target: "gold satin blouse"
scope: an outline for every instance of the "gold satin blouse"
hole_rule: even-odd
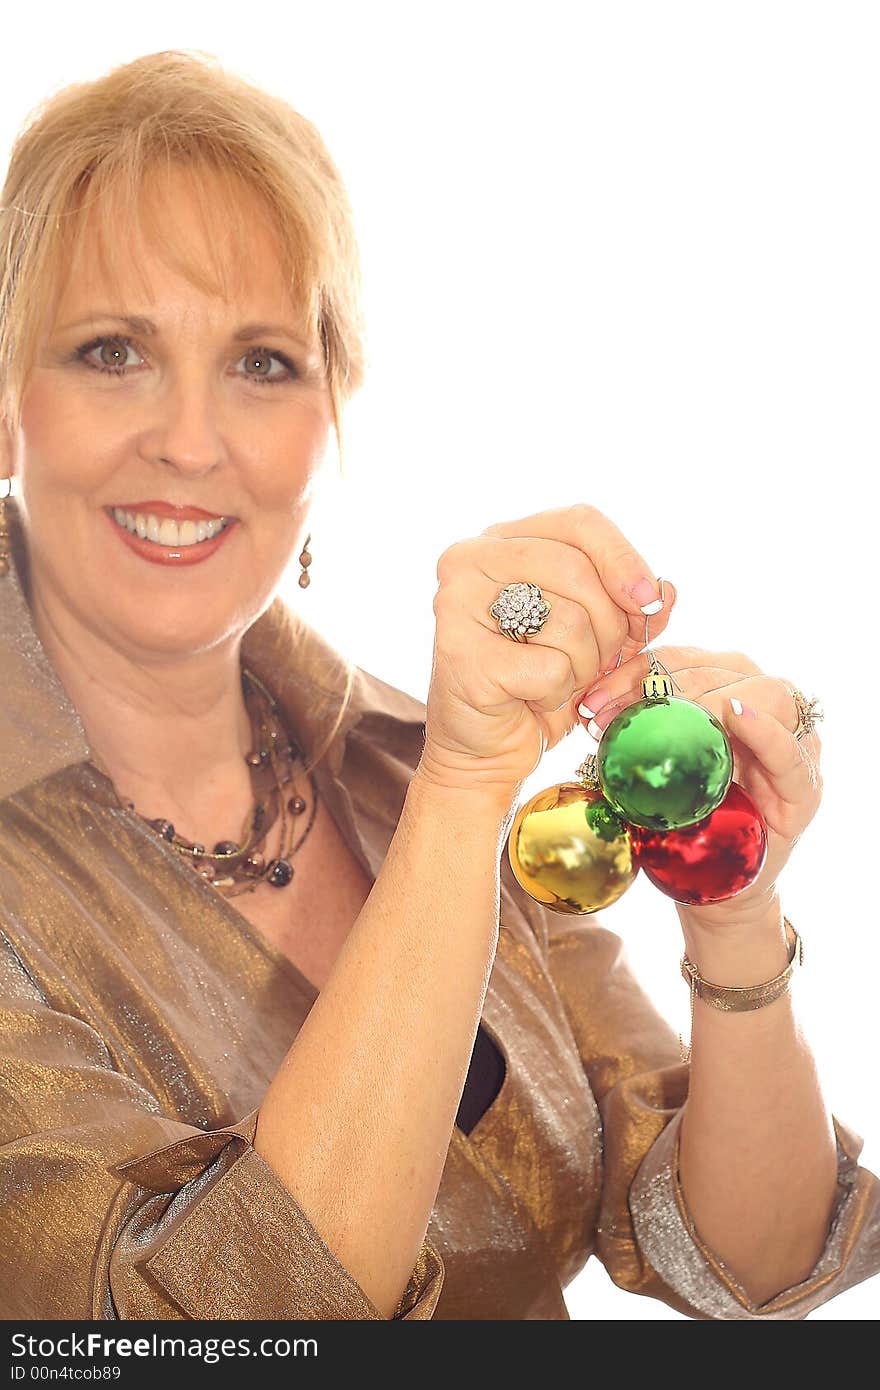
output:
[[[174,850],[116,804],[110,781],[91,761],[84,729],[36,634],[20,578],[27,567],[15,501],[9,500],[14,565],[0,584],[0,1311],[3,1319],[377,1319],[381,1315],[252,1143],[262,1097],[316,997],[314,986]],[[692,1318],[795,1319],[880,1269],[880,1182],[857,1162],[863,1141],[835,1118],[839,1160],[838,1201],[823,1253],[809,1279],[756,1308],[694,1229],[677,1176],[677,1134],[689,1080],[673,1033],[631,974],[622,942],[595,918],[558,917],[522,893],[504,851],[498,947],[468,1079],[425,1241],[394,1317],[408,1319],[567,1319],[563,1290],[594,1253],[620,1288],[659,1299]],[[268,685],[303,748],[330,813],[373,880],[380,872],[423,741],[425,705],[346,660],[278,597],[242,639],[242,659]],[[503,1067],[500,1083],[486,1089],[486,1057]]]

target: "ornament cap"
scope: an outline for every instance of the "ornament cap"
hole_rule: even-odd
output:
[[[576,771],[575,777],[585,789],[602,791],[598,775],[598,760],[596,754],[592,753],[586,756]]]
[[[659,672],[651,672],[640,681],[643,699],[657,699],[670,698],[674,696],[674,686],[672,678]]]

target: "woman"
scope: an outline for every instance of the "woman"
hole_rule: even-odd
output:
[[[861,1141],[827,1112],[786,991],[764,1008],[730,1015],[697,1001],[691,1067],[629,972],[618,938],[592,918],[559,918],[522,893],[504,847],[524,778],[577,721],[580,699],[599,683],[608,696],[600,721],[639,693],[645,613],[667,623],[650,567],[607,517],[581,505],[505,523],[449,548],[439,560],[434,663],[426,706],[350,664],[273,593],[304,534],[312,479],[362,373],[355,244],[341,181],[314,128],[284,105],[188,55],[152,55],[56,95],[16,143],[3,195],[0,351],[5,417],[0,475],[14,480],[0,611],[0,892],[2,1035],[0,1308],[8,1318],[566,1318],[562,1290],[594,1250],[621,1287],[660,1298],[692,1317],[798,1317],[877,1269],[878,1182],[856,1163]],[[775,880],[819,802],[818,737],[799,721],[791,690],[739,654],[661,648],[682,689],[726,721],[738,752],[738,780],[761,784],[772,838],[766,869],[746,894],[698,912],[679,907],[688,953],[710,983],[752,987],[786,971],[793,951]],[[552,612],[527,643],[509,643],[488,611],[504,585],[525,575],[540,583]],[[746,695],[757,717],[732,712],[730,692]]]

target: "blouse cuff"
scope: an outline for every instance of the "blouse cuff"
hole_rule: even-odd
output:
[[[823,1252],[809,1277],[761,1304],[755,1304],[737,1280],[699,1236],[686,1202],[679,1175],[679,1150],[683,1108],[678,1110],[643,1158],[630,1190],[629,1202],[636,1238],[643,1255],[665,1283],[704,1316],[715,1319],[799,1319],[838,1293],[874,1272],[874,1264],[867,1266],[859,1253],[876,1241],[880,1217],[875,1178],[856,1163],[861,1142],[833,1116],[838,1160],[838,1194]]]
[[[190,1135],[115,1166],[116,1173],[155,1193],[176,1193],[158,1233],[139,1252],[138,1266],[170,1296],[188,1318],[201,1319],[380,1319],[384,1317],[327,1245],[279,1176],[252,1146],[260,1110],[256,1108],[234,1125]],[[437,1304],[444,1275],[442,1258],[427,1238],[422,1244],[412,1274],[392,1316],[396,1319],[430,1319]],[[188,1182],[200,1191],[195,1201],[185,1187]]]

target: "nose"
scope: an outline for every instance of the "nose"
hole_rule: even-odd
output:
[[[169,382],[156,403],[156,416],[141,446],[144,452],[193,476],[207,472],[225,459],[226,453],[221,421],[222,404],[216,384],[204,374],[190,371]]]

